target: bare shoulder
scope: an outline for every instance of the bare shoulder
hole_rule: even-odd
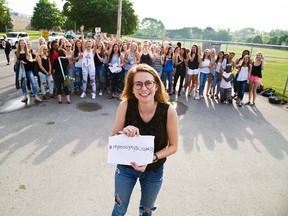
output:
[[[176,110],[172,104],[170,104],[168,108],[168,118],[175,118],[176,117],[177,119],[177,114]]]
[[[128,101],[126,100],[122,100],[124,101],[121,101],[118,107],[118,114],[123,115],[121,114],[125,114],[127,109],[128,103]]]

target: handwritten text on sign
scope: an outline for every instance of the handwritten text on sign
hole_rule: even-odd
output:
[[[139,166],[152,163],[153,159],[154,147],[154,136],[142,136],[128,137],[125,135],[117,135],[119,136],[115,136],[109,137],[108,150],[108,163],[113,163],[117,164],[130,165],[131,162],[136,162]]]

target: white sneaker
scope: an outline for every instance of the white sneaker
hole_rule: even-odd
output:
[[[102,96],[102,91],[100,89],[99,96]]]
[[[83,92],[80,97],[81,98],[82,98],[86,97],[86,93],[84,92]]]
[[[95,99],[96,98],[96,94],[95,93],[91,93],[92,97],[92,99]]]
[[[195,96],[194,98],[195,100],[199,100],[201,98],[199,96]]]

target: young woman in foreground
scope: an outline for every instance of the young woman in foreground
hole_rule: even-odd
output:
[[[125,82],[125,87],[122,96],[123,101],[119,105],[112,133],[114,135],[120,132],[130,137],[141,135],[151,135],[155,136],[154,143],[154,151],[153,162],[150,164],[139,166],[131,160],[131,166],[118,164],[115,173],[115,203],[112,216],[121,216],[126,214],[131,194],[138,178],[141,186],[141,197],[139,209],[139,215],[152,215],[152,211],[156,209],[154,205],[162,184],[163,176],[163,166],[167,157],[175,153],[178,147],[178,117],[176,111],[168,102],[169,98],[158,74],[153,68],[147,65],[141,64],[129,70]]]

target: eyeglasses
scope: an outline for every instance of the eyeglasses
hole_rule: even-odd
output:
[[[148,80],[144,82],[145,83],[138,81],[133,83],[133,88],[137,90],[143,89],[142,88],[144,84],[146,88],[150,90],[151,89],[153,88],[156,82],[152,80]]]

